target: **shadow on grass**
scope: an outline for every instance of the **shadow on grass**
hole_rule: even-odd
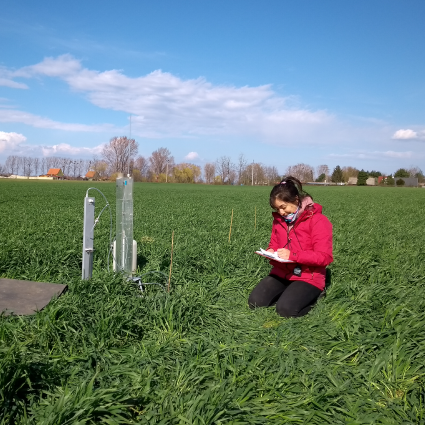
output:
[[[329,290],[330,287],[332,282],[332,271],[328,268],[326,268],[325,286],[325,289],[326,291]]]
[[[141,270],[148,262],[148,261],[146,257],[142,255],[138,254],[137,257],[137,265]]]

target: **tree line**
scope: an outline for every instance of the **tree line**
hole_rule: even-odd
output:
[[[83,174],[85,175],[92,167],[94,160],[79,159],[75,160],[69,158],[57,157],[42,157],[44,158],[10,155],[7,158],[4,164],[0,164],[0,175],[20,175],[28,177],[42,175],[46,174],[50,168],[60,168],[64,174],[71,178],[77,178]]]
[[[393,186],[397,179],[411,177],[417,178],[420,183],[425,182],[425,177],[422,171],[419,167],[413,166],[408,169],[400,168],[393,173],[388,175],[374,170],[369,171],[363,169],[359,170],[353,167],[344,167],[336,166],[331,174],[329,176],[329,168],[324,165],[318,167],[318,176],[315,182],[321,182],[330,181],[336,183],[348,183],[350,178],[353,177],[357,178],[356,185],[366,185],[366,180],[371,177],[374,178],[383,177],[382,184],[385,184]],[[400,180],[399,184],[404,184],[403,180]]]
[[[248,161],[244,154],[240,154],[235,163],[229,156],[221,156],[216,161],[206,163],[202,168],[198,165],[186,162],[176,164],[172,155],[168,148],[162,147],[156,150],[148,157],[138,155],[138,143],[133,139],[124,136],[112,138],[104,147],[99,157],[95,156],[90,160],[59,157],[52,157],[36,158],[12,155],[7,158],[4,165],[0,164],[0,174],[6,176],[15,174],[24,176],[43,175],[47,173],[50,168],[60,168],[67,179],[82,179],[88,171],[94,171],[95,179],[102,180],[114,180],[119,173],[132,175],[135,181],[221,184],[258,185],[271,185],[281,180],[281,176],[276,167]],[[327,165],[323,164],[315,168],[307,164],[300,163],[286,168],[284,175],[291,175],[303,182],[322,182],[347,183],[350,177],[357,177],[361,182],[364,177],[376,177],[383,175],[378,171],[365,171],[349,166],[341,167],[337,165],[331,173]],[[419,182],[424,179],[422,172],[418,167],[412,167],[408,170],[400,169],[394,173],[394,177],[419,177]]]

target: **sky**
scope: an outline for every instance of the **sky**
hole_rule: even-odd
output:
[[[401,167],[417,166],[425,171],[425,1],[421,0],[320,0],[213,0],[155,0],[61,1],[1,0],[0,27],[0,164],[8,155],[55,156],[92,159],[101,155],[102,147],[114,136],[134,137],[139,145],[139,154],[147,157],[159,147],[168,147],[177,162],[190,162],[201,166],[224,155],[236,162],[241,153],[247,160],[275,166],[282,174],[289,165],[305,163],[315,167],[325,163],[332,169],[337,165],[377,170],[389,174]]]

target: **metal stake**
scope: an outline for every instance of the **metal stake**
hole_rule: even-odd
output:
[[[93,264],[94,240],[94,230],[95,202],[95,198],[91,197],[84,197],[84,219],[83,242],[82,272],[82,279],[85,280],[92,278]]]

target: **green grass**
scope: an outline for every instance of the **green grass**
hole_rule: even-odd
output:
[[[271,309],[248,310],[247,297],[254,286],[271,269],[266,260],[254,254],[253,250],[267,245],[272,225],[268,197],[270,188],[150,184],[135,184],[134,235],[138,242],[140,274],[154,269],[168,274],[172,230],[176,231],[171,294],[152,288],[141,297],[137,288],[105,270],[110,221],[105,213],[95,230],[95,263],[93,280],[81,282],[83,199],[86,189],[92,184],[104,192],[115,211],[115,186],[111,184],[52,182],[20,182],[0,181],[0,277],[66,283],[70,290],[33,317],[0,317],[0,423],[45,424],[137,423],[146,424],[305,424],[425,424],[425,365],[425,235],[424,228],[425,190],[402,188],[308,188],[334,225],[334,263],[330,266],[333,281],[327,296],[304,319],[282,319]],[[231,209],[234,213],[231,244],[228,240]],[[102,197],[94,192],[99,212],[103,205]],[[254,226],[254,207],[257,211],[257,230]]]

